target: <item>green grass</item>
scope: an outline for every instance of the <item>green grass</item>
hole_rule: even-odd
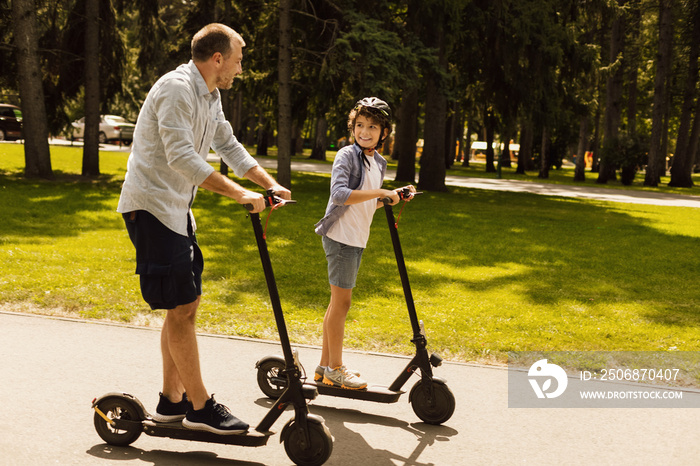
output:
[[[650,206],[468,189],[452,189],[450,193],[427,193],[405,207],[399,229],[419,318],[426,322],[430,348],[453,360],[505,363],[509,351],[669,350],[700,351],[700,263],[697,248],[700,231],[700,209]],[[56,181],[22,179],[23,158],[22,145],[4,144],[0,146],[0,191],[3,221],[0,225],[0,308],[158,326],[163,313],[150,311],[140,298],[132,248],[116,208],[128,154],[101,152],[101,179],[88,181],[76,175],[80,171],[81,149],[52,147],[52,164],[58,176]],[[278,338],[249,218],[238,204],[201,189],[194,205],[205,262],[204,295],[197,322],[201,331],[271,339]],[[293,195],[300,203],[273,211],[268,228],[268,244],[292,342],[321,344],[321,322],[329,300],[325,258],[313,225],[323,214],[328,194],[328,175],[293,174]],[[380,210],[375,217],[346,328],[346,347],[371,351],[411,353],[410,328],[384,214]]]

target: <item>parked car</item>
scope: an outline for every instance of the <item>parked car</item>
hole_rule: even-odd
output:
[[[133,134],[135,125],[124,118],[120,116],[112,115],[101,115],[99,127],[99,143],[104,144],[104,143],[120,141],[127,144],[131,143],[133,139]],[[72,122],[72,139],[84,139],[84,135],[85,117]]]
[[[22,113],[20,108],[16,106],[8,104],[0,104],[0,141],[22,139]]]

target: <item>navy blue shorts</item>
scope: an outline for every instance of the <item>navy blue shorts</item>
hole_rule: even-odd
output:
[[[152,309],[172,309],[178,306],[194,302],[202,292],[201,279],[203,268],[203,257],[190,223],[188,220],[188,236],[183,236],[174,232],[164,225],[154,216],[146,211],[141,210],[122,214],[131,240],[136,250],[136,274],[139,274],[142,296]]]

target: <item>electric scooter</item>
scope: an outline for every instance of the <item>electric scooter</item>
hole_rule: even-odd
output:
[[[275,402],[253,432],[238,434],[220,435],[204,431],[194,430],[183,427],[181,422],[160,423],[154,421],[141,402],[135,397],[127,393],[113,392],[93,400],[94,426],[99,436],[110,445],[123,446],[131,445],[142,433],[152,436],[204,442],[253,447],[264,446],[273,433],[270,429],[284,411],[286,406],[292,404],[295,414],[282,429],[280,439],[289,458],[297,465],[322,465],[330,457],[333,445],[332,437],[322,417],[309,413],[306,401],[315,399],[317,395],[316,387],[303,383],[300,371],[292,350],[266,243],[265,235],[258,213],[250,213],[251,219],[266,280],[284,356],[283,362],[276,376],[284,378],[285,388],[279,392]],[[266,205],[275,208],[296,201],[287,201],[275,196],[273,191],[267,191],[265,199]],[[252,205],[248,204],[246,208],[252,211]]]
[[[418,320],[404,259],[398,235],[398,226],[389,198],[384,198],[383,202],[409,315],[413,333],[412,341],[416,348],[415,355],[389,387],[370,385],[364,390],[346,389],[327,385],[320,382],[305,382],[315,385],[319,394],[354,399],[384,403],[395,403],[405,391],[401,389],[412,375],[420,370],[420,378],[409,392],[409,400],[416,415],[424,422],[437,425],[445,422],[454,414],[455,398],[444,379],[433,375],[433,367],[441,366],[442,358],[436,353],[429,355],[427,351],[427,339],[423,322]],[[278,355],[269,355],[256,362],[258,386],[268,398],[276,398],[286,387],[287,381],[284,375],[285,360]],[[400,199],[406,201],[418,193],[411,193],[407,187],[398,192]]]

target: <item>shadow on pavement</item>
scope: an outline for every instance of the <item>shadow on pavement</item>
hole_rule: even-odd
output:
[[[421,422],[410,423],[395,418],[363,412],[354,409],[323,406],[315,404],[309,407],[313,413],[322,416],[333,437],[333,452],[328,464],[363,464],[375,466],[395,466],[397,461],[404,466],[434,466],[435,463],[421,463],[419,459],[424,450],[437,442],[449,442],[451,437],[456,436],[459,432],[451,427],[440,425],[433,425]],[[416,442],[412,452],[406,456],[386,449],[377,449],[372,447],[363,436],[351,429],[352,424],[370,424],[401,429],[414,435]],[[254,402],[260,406],[269,407],[274,402],[268,398],[259,398]],[[405,441],[401,445],[401,452],[405,454],[410,447]],[[287,410],[292,410],[291,406],[287,406]]]
[[[160,465],[219,465],[242,466],[266,466],[262,463],[243,461],[239,461],[220,457],[215,453],[204,451],[178,452],[174,451],[156,450],[146,451],[132,446],[122,447],[113,446],[106,444],[100,444],[94,446],[85,452],[90,455],[100,459],[116,461],[135,460],[139,460],[147,464]]]
[[[362,412],[354,409],[338,408],[314,405],[312,410],[323,417],[334,438],[334,448],[331,460],[334,464],[344,464],[359,463],[370,464],[374,466],[393,466],[398,463],[407,466],[431,466],[435,463],[423,463],[419,461],[421,455],[425,450],[436,442],[449,442],[450,438],[458,434],[457,430],[441,425],[432,425],[420,422],[410,424],[404,421],[394,418]],[[364,437],[352,429],[353,424],[372,424],[400,429],[410,433],[415,437],[415,444],[410,452],[411,445],[405,441],[401,443],[400,453],[384,449],[373,448]]]

